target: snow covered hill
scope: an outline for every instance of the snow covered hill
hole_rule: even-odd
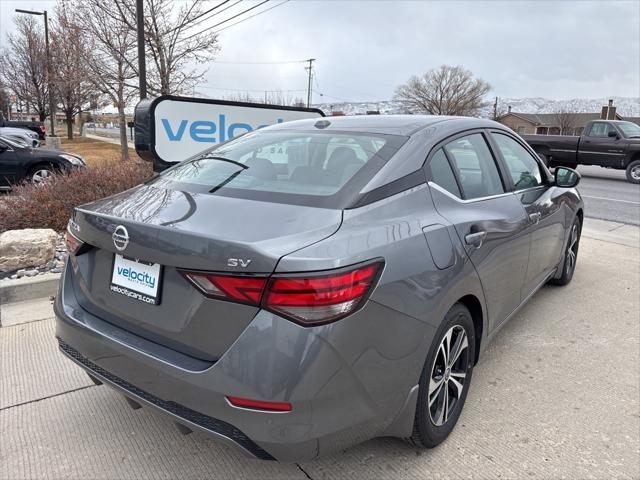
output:
[[[531,98],[499,98],[498,112],[506,113],[508,106],[512,106],[512,111],[523,113],[553,113],[561,109],[582,113],[589,113],[600,112],[602,106],[608,103],[609,98],[613,99],[618,112],[621,116],[640,117],[640,98],[626,97],[606,97],[595,99],[584,99],[554,100],[537,97]],[[378,111],[382,114],[396,114],[409,113],[400,103],[392,101],[382,101],[378,102],[338,102],[313,105],[328,114],[333,111],[340,111],[347,115],[364,114],[368,111]],[[489,101],[481,112],[481,116],[490,118],[493,114],[493,101]]]

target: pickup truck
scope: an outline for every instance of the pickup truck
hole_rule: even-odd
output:
[[[21,128],[25,129],[30,130],[38,134],[40,140],[44,140],[46,131],[44,123],[39,121],[13,121],[5,120],[1,112],[0,113],[0,127],[8,127]]]
[[[594,120],[587,123],[581,136],[547,135],[521,135],[525,140],[549,167],[562,166],[574,168],[578,165],[596,165],[608,168],[626,170],[627,180],[632,183],[640,184],[640,126],[628,121]]]

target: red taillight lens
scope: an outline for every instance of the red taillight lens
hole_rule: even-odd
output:
[[[68,230],[67,230],[65,234],[65,242],[67,250],[69,254],[74,255],[83,247],[84,243],[76,237]]]
[[[181,272],[184,276],[194,284],[205,296],[233,301],[258,306],[267,280],[266,277],[236,276],[195,272]]]
[[[287,277],[274,277],[270,279],[263,301],[263,308],[272,311],[304,325],[317,325],[337,320],[353,313],[364,303],[381,270],[382,262],[377,262],[347,270],[341,270],[331,274],[299,275]]]
[[[247,399],[232,396],[228,396],[227,399],[231,405],[238,407],[259,410],[278,412],[287,412],[292,410],[292,406],[291,403],[285,402],[271,402]]]
[[[241,276],[213,273],[185,271],[180,272],[207,297],[237,302],[261,307],[305,326],[319,325],[337,320],[353,313],[363,305],[382,271],[383,261],[377,261],[368,264],[336,270],[329,273],[313,273],[271,277]]]

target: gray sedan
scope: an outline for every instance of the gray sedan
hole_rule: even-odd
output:
[[[560,166],[552,176],[528,145],[510,130],[494,122],[469,118],[418,116],[373,116],[316,119],[285,123],[251,132],[177,165],[137,188],[76,208],[66,233],[70,255],[55,304],[60,351],[87,371],[92,379],[121,391],[133,407],[149,406],[171,417],[185,434],[195,428],[236,446],[253,457],[291,461],[311,459],[377,436],[397,436],[421,447],[436,447],[453,430],[463,408],[476,362],[494,334],[545,283],[564,285],[571,281],[575,269],[584,207],[576,188],[580,175]]]

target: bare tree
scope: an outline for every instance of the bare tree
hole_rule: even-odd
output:
[[[554,111],[554,126],[558,127],[561,135],[573,135],[576,127],[578,126],[578,117],[577,113],[565,107],[561,106]]]
[[[8,35],[8,47],[0,53],[0,74],[7,89],[21,101],[26,102],[28,108],[37,112],[40,121],[44,121],[49,113],[45,46],[42,29],[33,16],[19,16],[14,19],[17,29],[16,33]]]
[[[136,73],[132,66],[135,56],[135,35],[127,25],[121,21],[117,10],[112,0],[94,0],[88,3],[81,0],[76,0],[67,6],[69,12],[73,12],[73,18],[68,18],[82,33],[82,40],[84,44],[83,59],[90,73],[89,78],[95,89],[107,96],[117,109],[120,134],[121,153],[124,160],[129,160],[129,153],[127,141],[125,108],[131,102],[136,92],[135,81]]]
[[[88,54],[81,29],[78,25],[74,23],[68,11],[65,3],[61,2],[57,8],[57,20],[54,24],[51,34],[52,44],[52,58],[56,73],[53,83],[62,111],[65,115],[67,127],[67,136],[70,141],[73,137],[73,118],[81,113],[83,104],[89,101],[93,89],[89,80],[90,74],[86,61]]]
[[[397,88],[395,94],[394,99],[402,104],[412,112],[439,115],[452,115],[475,116],[484,105],[483,97],[492,89],[489,84],[481,79],[474,78],[473,74],[461,66],[442,65],[441,67],[429,71],[421,77],[415,76],[411,77],[407,83]]]
[[[217,34],[211,31],[198,34],[199,24],[207,19],[203,10],[204,0],[189,0],[183,3],[176,9],[177,2],[170,0],[144,0],[144,14],[145,44],[148,58],[152,59],[147,77],[147,86],[150,93],[154,95],[176,94],[190,92],[208,70],[201,67],[211,60],[219,50]],[[109,9],[116,9],[121,20],[132,32],[136,32],[135,0],[112,0]],[[137,72],[137,64],[132,62],[131,67]],[[201,65],[195,68],[190,65]]]
[[[10,104],[11,106],[10,96],[2,81],[0,77],[0,114],[6,118],[8,118],[9,114]]]

